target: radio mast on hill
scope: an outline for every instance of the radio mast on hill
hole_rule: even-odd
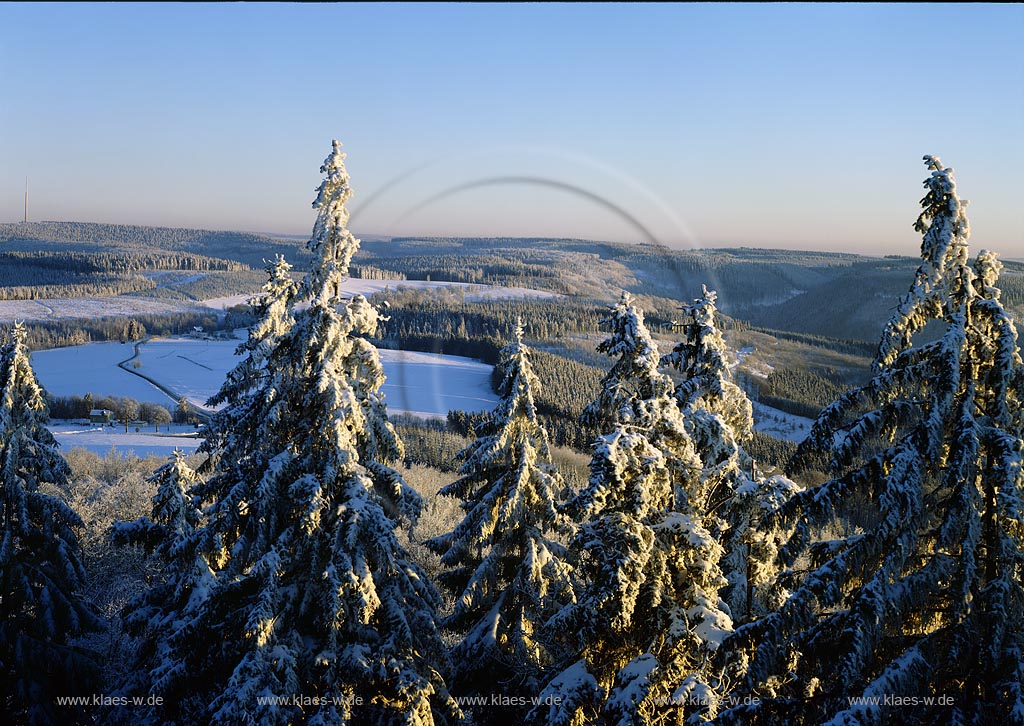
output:
[[[27,223],[28,219],[28,191],[29,183],[28,176],[26,176],[25,187],[25,195],[24,218],[24,222]]]

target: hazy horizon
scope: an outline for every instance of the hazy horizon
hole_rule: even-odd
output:
[[[344,142],[354,187],[352,228],[370,236],[565,237],[626,242],[651,241],[674,248],[745,247],[917,255],[921,236],[912,229],[927,172],[920,157],[935,153],[956,170],[960,196],[971,200],[972,252],[988,247],[1009,258],[1024,256],[1024,218],[1018,169],[1024,161],[1022,5],[751,4],[348,5],[256,4],[139,5],[127,4],[44,5],[0,4],[6,38],[0,45],[5,105],[0,112],[0,220],[22,221],[25,177],[29,177],[29,220],[83,221],[308,235],[314,218],[311,202],[332,137]]]

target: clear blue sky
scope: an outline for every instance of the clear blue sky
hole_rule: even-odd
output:
[[[169,225],[308,234],[315,216],[310,207],[332,137],[344,141],[353,185],[353,229],[362,234],[551,235],[635,241],[650,232],[663,244],[772,246],[916,254],[920,239],[912,230],[926,172],[920,156],[935,153],[956,170],[962,196],[971,199],[972,245],[1024,257],[1024,5],[488,4],[0,4],[0,222],[21,220],[25,175],[30,177],[30,218]]]

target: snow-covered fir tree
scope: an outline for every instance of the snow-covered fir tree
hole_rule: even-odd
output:
[[[715,322],[717,293],[704,287],[702,296],[683,308],[684,319],[676,325],[681,328],[683,339],[660,363],[677,369],[683,376],[674,393],[704,466],[701,478],[708,489],[720,489],[724,497],[741,470],[749,470],[749,460],[737,442],[749,436],[753,423],[751,403],[742,389],[733,382],[728,362],[727,346]]]
[[[70,471],[46,425],[47,411],[43,393],[36,380],[25,345],[25,330],[20,323],[0,338],[0,710],[11,723],[50,724],[62,721],[75,723],[82,714],[73,708],[57,707],[55,697],[91,692],[98,672],[92,654],[71,644],[75,637],[102,626],[95,610],[81,596],[85,575],[75,530],[83,524],[77,514],[58,497],[39,491],[44,482],[67,488]]]
[[[265,267],[268,279],[260,294],[249,300],[249,307],[257,318],[257,323],[250,328],[246,341],[235,350],[236,355],[246,356],[228,374],[220,390],[208,402],[209,406],[227,405],[234,415],[242,415],[251,408],[247,399],[260,385],[266,360],[279,341],[291,328],[294,323],[291,310],[299,286],[291,278],[291,265],[280,255]],[[217,432],[229,432],[237,428],[248,428],[243,422],[232,419],[232,426],[225,425],[227,417],[222,416]],[[218,439],[208,437],[204,448],[209,452],[215,452],[224,444]]]
[[[782,474],[767,476],[739,476],[724,514],[728,527],[721,541],[725,551],[720,564],[729,584],[724,593],[734,624],[738,625],[763,616],[778,609],[790,594],[780,581],[779,552],[789,533],[775,526],[773,516],[785,502],[800,490],[800,486]]]
[[[798,454],[831,453],[832,479],[797,495],[781,508],[776,518],[795,532],[783,552],[785,563],[810,562],[798,587],[778,611],[739,630],[734,643],[751,648],[744,689],[766,700],[759,709],[737,709],[728,714],[733,721],[794,722],[848,724],[896,723],[1024,724],[1024,477],[1022,473],[1024,380],[1016,330],[996,286],[1001,263],[984,251],[970,264],[967,245],[969,225],[951,170],[934,157],[924,157],[931,172],[916,229],[923,233],[921,265],[911,288],[883,335],[872,381],[825,408]],[[953,703],[934,708],[888,708],[870,704],[873,697],[951,696]],[[847,522],[869,508],[875,519],[858,531],[821,541],[822,527],[849,533]],[[931,321],[939,338],[927,342],[914,336]]]
[[[116,523],[112,529],[112,541],[119,545],[135,544],[145,548],[160,571],[158,582],[128,602],[122,612],[127,632],[139,638],[134,663],[125,664],[125,679],[119,688],[121,696],[146,699],[157,692],[176,702],[170,712],[179,713],[199,709],[189,687],[190,674],[182,671],[181,661],[166,657],[173,644],[188,647],[178,632],[184,622],[198,611],[214,582],[214,575],[207,561],[197,549],[197,536],[202,514],[192,492],[199,480],[186,461],[182,452],[176,449],[167,463],[157,469],[149,481],[157,485],[150,516],[133,521]],[[136,723],[160,720],[164,710],[148,705],[141,708],[134,705],[110,716],[111,722]],[[181,685],[181,689],[173,690],[166,687],[174,682]]]
[[[442,556],[442,580],[458,596],[447,625],[464,634],[453,654],[453,687],[468,695],[502,692],[518,696],[539,691],[541,674],[555,661],[540,632],[547,619],[560,607],[573,600],[571,572],[563,546],[549,538],[548,532],[565,530],[555,500],[565,485],[551,461],[548,436],[538,417],[534,396],[540,385],[530,363],[529,350],[522,340],[522,323],[516,325],[513,341],[502,350],[498,366],[500,403],[476,429],[477,439],[459,454],[461,478],[439,491],[442,495],[461,498],[467,515],[453,531],[428,541],[427,545]],[[514,717],[510,711],[493,715],[504,720]],[[480,712],[475,720],[479,723],[491,712]]]
[[[440,675],[445,658],[435,619],[439,596],[425,573],[410,560],[395,537],[396,517],[414,518],[422,501],[391,466],[402,450],[378,391],[384,376],[375,348],[363,337],[377,331],[378,313],[362,296],[341,298],[341,285],[358,242],[347,229],[350,186],[339,141],[320,170],[326,175],[313,205],[319,213],[309,247],[315,259],[295,298],[309,307],[289,310],[287,285],[278,273],[271,282],[280,305],[268,304],[266,336],[253,353],[261,358],[234,383],[236,393],[222,392],[229,413],[216,415],[210,427],[216,465],[208,480],[195,491],[208,504],[198,552],[209,558],[217,580],[196,613],[188,618],[166,654],[166,671],[182,667],[197,695],[209,705],[200,713],[182,714],[197,722],[221,724],[432,724],[459,715]]]
[[[681,379],[675,390],[686,430],[700,455],[702,468],[690,493],[692,510],[703,513],[705,525],[725,548],[721,564],[729,584],[725,593],[733,623],[740,623],[775,609],[787,595],[779,585],[776,555],[786,533],[768,528],[769,516],[800,487],[780,474],[770,477],[756,476],[752,460],[739,443],[750,435],[753,424],[751,403],[742,389],[733,382],[727,347],[716,323],[716,293],[704,287],[700,298],[682,308],[683,318],[677,325],[684,337],[661,362],[679,371]]]
[[[596,420],[605,420],[607,433],[595,441],[589,485],[566,508],[582,524],[572,546],[585,584],[577,602],[567,606],[550,620],[550,627],[574,633],[581,644],[579,659],[551,680],[542,697],[561,700],[533,709],[531,721],[549,724],[648,724],[673,722],[681,711],[664,703],[670,697],[705,702],[714,711],[714,684],[710,683],[711,656],[732,629],[730,617],[717,592],[727,584],[717,564],[724,551],[707,526],[707,513],[699,510],[696,496],[702,464],[685,427],[670,378],[659,371],[659,352],[630,296],[626,292],[605,321],[612,333],[598,348],[618,359],[604,381],[603,391],[587,412]]]
[[[135,708],[112,715],[111,722],[190,723],[202,713],[211,694],[195,687],[187,659],[195,632],[183,626],[200,615],[200,608],[215,581],[210,564],[224,559],[222,536],[202,530],[201,500],[216,497],[176,453],[175,458],[156,472],[152,480],[159,485],[151,518],[115,524],[112,534],[114,543],[143,545],[153,550],[154,560],[162,561],[165,579],[127,605],[123,614],[127,630],[140,638],[137,667],[121,686],[122,691],[136,695],[159,695],[163,705],[143,711]],[[235,353],[245,357],[228,373],[219,392],[208,401],[210,407],[225,403],[209,427],[200,451],[208,455],[204,467],[208,470],[231,465],[220,457],[245,454],[245,463],[250,472],[268,466],[270,455],[259,448],[260,420],[266,411],[264,396],[274,394],[266,385],[266,360],[294,323],[291,308],[299,288],[290,275],[291,267],[280,255],[265,268],[269,279],[260,294],[249,300],[250,308],[259,318]]]

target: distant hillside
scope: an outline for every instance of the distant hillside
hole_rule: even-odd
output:
[[[919,262],[918,258],[894,256],[882,258],[843,253],[738,248],[722,249],[673,250],[650,244],[635,245],[560,238],[428,238],[400,237],[385,241],[364,241],[356,261],[408,278],[501,284],[549,289],[563,294],[609,299],[624,289],[633,293],[683,302],[699,296],[703,284],[718,292],[721,312],[761,327],[842,339],[866,341],[874,346],[886,322],[909,287]],[[1007,260],[1000,283],[1004,303],[1019,316],[1024,314],[1024,264]]]
[[[83,252],[121,250],[125,251],[154,250],[191,253],[205,256],[237,261],[255,267],[262,267],[264,259],[272,259],[275,254],[283,254],[294,266],[303,265],[309,258],[302,241],[281,239],[251,233],[208,230],[74,222],[44,222],[0,224],[0,250],[15,251],[44,251],[49,247],[55,250]]]
[[[729,316],[765,328],[876,344],[884,325],[911,283],[919,259],[910,257],[868,257],[855,254],[746,248],[674,250],[650,244],[627,244],[563,238],[438,238],[400,237],[384,239],[367,236],[354,260],[352,275],[365,277],[481,283],[541,289],[583,299],[612,300],[623,290],[668,303],[655,306],[664,323],[672,319],[676,304],[697,298],[703,284],[718,292],[719,309]],[[210,258],[240,262],[257,269],[276,254],[282,254],[301,273],[310,260],[302,238],[277,238],[251,233],[69,222],[41,222],[24,224],[0,224],[0,253],[68,253],[148,255],[146,267],[134,266],[117,279],[79,280],[69,273],[49,283],[80,287],[87,282],[108,292],[133,292],[160,297],[189,295],[137,277],[139,269],[166,269],[171,265],[153,262],[153,255],[196,255],[196,260],[180,268],[217,270]],[[1005,305],[1019,316],[1024,315],[1024,264],[1008,260],[1000,285]],[[10,274],[32,285],[46,285],[39,258],[18,259],[21,265],[34,264],[32,270]],[[209,274],[202,284],[231,287],[233,276]],[[11,290],[8,297],[36,297],[41,290]]]

